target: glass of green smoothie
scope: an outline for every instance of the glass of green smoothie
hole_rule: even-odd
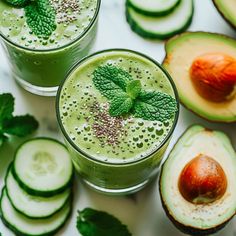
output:
[[[145,55],[134,51],[123,49],[112,49],[96,53],[83,59],[72,68],[65,80],[60,86],[57,95],[56,108],[58,121],[71,155],[75,167],[85,183],[96,190],[104,193],[117,195],[132,193],[142,188],[156,177],[162,159],[176,125],[178,117],[179,105],[177,91],[169,75],[157,62]]]
[[[0,35],[2,39],[2,44],[8,57],[14,79],[25,89],[35,94],[46,96],[55,96],[60,83],[64,78],[70,67],[80,59],[87,55],[92,47],[95,40],[97,29],[98,16],[101,0],[39,0],[35,1],[25,0],[0,0]]]

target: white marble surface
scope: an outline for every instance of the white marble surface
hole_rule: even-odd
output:
[[[131,197],[108,197],[90,190],[76,178],[75,189],[75,194],[74,211],[72,216],[66,226],[57,235],[63,235],[74,236],[79,235],[76,228],[76,220],[77,210],[87,207],[91,207],[106,211],[118,217],[123,223],[127,224],[133,236],[179,236],[183,235],[172,225],[165,215],[160,204],[157,182]],[[132,32],[125,20],[124,13],[124,0],[104,0],[101,7],[98,37],[94,50],[109,48],[127,48],[137,50],[147,54],[152,57],[161,62],[164,56],[164,45],[162,41],[151,41],[143,39]],[[5,56],[2,49],[0,47],[0,93],[5,92],[11,92],[16,98],[16,105],[15,114],[21,114],[30,113],[37,117],[40,122],[40,128],[35,136],[49,136],[61,139],[56,120],[54,109],[55,100],[52,98],[45,98],[33,95],[23,90],[12,80]],[[190,28],[191,31],[209,31],[222,33],[236,37],[236,33],[225,23],[214,7],[211,0],[195,0],[195,13],[193,22]],[[223,130],[232,138],[234,147],[236,147],[236,124],[214,124],[207,122],[181,107],[180,119],[168,151],[184,130],[190,125],[194,123],[204,124],[208,127]],[[13,158],[13,154],[18,144],[22,142],[22,139],[15,139],[3,145],[0,150],[0,185],[2,186],[4,177],[8,164]],[[221,236],[236,236],[236,217],[227,227],[216,235]],[[0,232],[5,236],[14,235],[0,223]]]

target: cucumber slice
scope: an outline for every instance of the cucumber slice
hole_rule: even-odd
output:
[[[66,222],[70,214],[71,210],[70,201],[68,201],[66,205],[56,214],[49,218],[45,219],[30,219],[21,214],[14,209],[11,204],[7,196],[6,189],[3,189],[0,205],[1,207],[1,217],[4,224],[13,231],[16,235],[29,236],[43,236],[54,235]]]
[[[43,197],[38,197],[30,195],[22,189],[20,187],[16,180],[14,178],[10,169],[9,168],[6,178],[5,183],[6,181],[6,191],[9,199],[12,205],[17,211],[26,216],[29,218],[47,218],[53,215],[59,211],[65,205],[69,198],[71,193],[71,189],[67,189],[63,192],[59,194],[52,197],[45,198]]]
[[[73,172],[73,168],[70,156],[65,146],[57,141],[53,139],[45,138],[38,138],[27,141],[20,146],[16,152],[15,157],[12,168],[12,172],[15,178],[21,187],[28,193],[32,195],[46,197],[55,195],[63,191],[71,184]]]
[[[138,0],[127,0],[128,4],[136,11],[142,14],[149,16],[163,16],[168,14],[174,10],[180,2],[180,0]]]
[[[126,5],[126,16],[127,20],[131,27],[133,31],[142,36],[148,38],[165,39],[173,36],[178,33],[185,31],[191,23],[193,15],[194,9],[193,4],[193,0],[181,0],[180,4],[176,7],[174,11],[169,14],[169,15],[161,17],[151,17],[145,16],[137,12],[130,6]]]

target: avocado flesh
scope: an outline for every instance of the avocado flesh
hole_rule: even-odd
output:
[[[236,13],[235,15],[236,7],[236,1],[234,0],[213,0],[214,3],[217,9],[226,21],[232,25],[236,30]]]
[[[216,232],[217,230],[221,228],[234,216],[236,208],[236,193],[235,189],[236,169],[236,155],[229,139],[224,133],[217,131],[210,131],[201,126],[196,125],[189,128],[179,140],[172,150],[162,168],[160,179],[160,193],[164,209],[169,217],[179,229],[186,233],[194,235],[205,235]],[[186,164],[200,154],[205,154],[215,159],[221,166],[226,174],[227,182],[227,188],[223,197],[209,204],[193,204],[184,199],[178,188],[178,181],[181,173]]]
[[[212,33],[200,32],[187,32],[173,38],[166,42],[166,56],[163,62],[163,65],[171,75],[177,87],[182,104],[200,116],[210,121],[225,122],[236,122],[236,96],[229,100],[219,103],[212,102],[205,99],[198,94],[193,85],[189,75],[189,71],[194,60],[199,56],[208,53],[223,53],[236,58],[236,40],[222,35]]]

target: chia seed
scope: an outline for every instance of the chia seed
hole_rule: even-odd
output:
[[[109,111],[109,104],[105,103],[106,104],[101,105],[96,102],[90,107],[90,112],[92,112],[94,118],[94,122],[92,126],[92,130],[93,130],[95,136],[100,140],[101,144],[101,146],[109,145],[114,147],[119,145],[120,141],[120,137],[121,137],[128,134],[127,133],[124,129],[124,123],[125,125],[124,118],[122,117],[114,117],[110,116]]]
[[[56,12],[57,16],[57,23],[60,24],[68,24],[76,20],[77,20],[79,12],[80,12],[79,4],[78,0],[50,0],[51,5],[53,6]]]

